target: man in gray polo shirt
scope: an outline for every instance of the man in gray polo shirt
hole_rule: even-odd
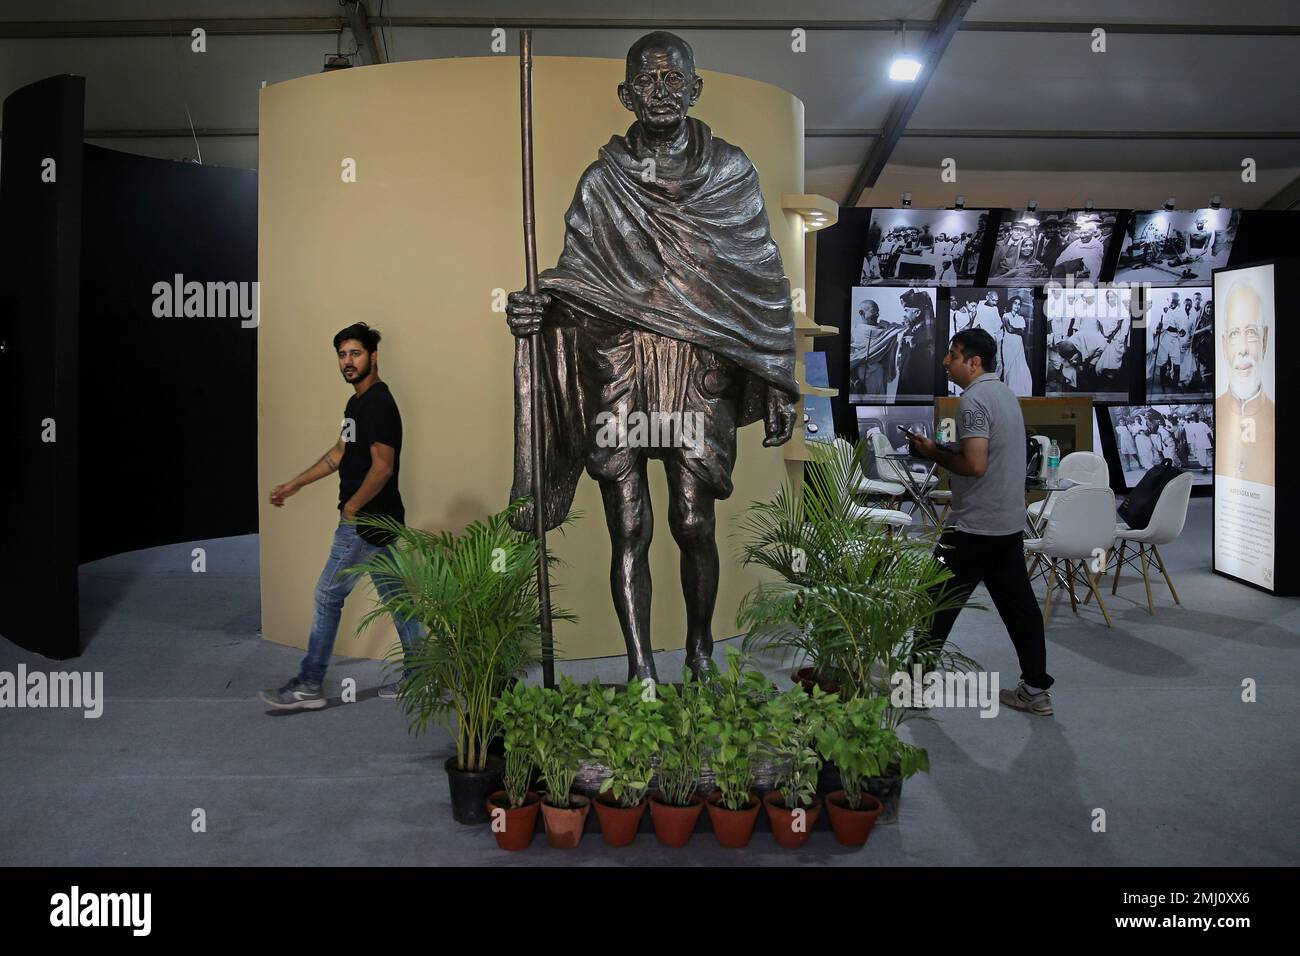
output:
[[[1016,396],[996,375],[997,345],[985,329],[973,328],[957,333],[943,362],[949,378],[964,390],[959,400],[957,422],[958,449],[940,446],[925,436],[914,436],[910,443],[917,454],[934,461],[951,472],[952,512],[935,554],[954,575],[943,587],[961,605],[977,585],[983,582],[1015,646],[1022,676],[1018,688],[999,692],[1002,705],[1048,717],[1054,712],[1048,690],[1054,680],[1047,674],[1043,622],[1026,570],[1022,533],[1025,522],[1026,437],[1023,416]],[[936,614],[928,641],[919,642],[921,654],[943,647],[959,612],[959,607]]]

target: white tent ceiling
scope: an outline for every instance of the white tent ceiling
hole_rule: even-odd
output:
[[[1195,174],[1241,205],[1259,206],[1300,175],[1300,4],[1290,0],[1153,0],[1149,1],[977,0],[966,13],[889,156],[886,180],[906,167],[937,172],[941,159],[954,157],[962,169],[1002,173],[1100,171],[1133,174]],[[0,0],[0,95],[51,74],[75,73],[87,76],[87,128],[106,146],[183,159],[196,155],[191,120],[205,162],[254,167],[259,86],[319,71],[325,54],[354,46],[339,0]],[[489,55],[488,23],[506,24],[512,53],[516,25],[533,22],[535,54],[621,57],[630,42],[653,24],[676,30],[693,42],[700,66],[762,79],[795,92],[806,104],[808,174],[821,190],[841,202],[903,89],[884,74],[900,43],[897,21],[907,20],[906,45],[915,50],[944,7],[943,0],[684,2],[437,2],[433,0],[382,0],[365,0],[392,59]],[[204,56],[190,53],[187,23],[247,20],[238,36],[212,31]],[[1259,165],[1259,183],[1243,191],[1239,164],[1248,155]],[[801,24],[808,30],[807,53],[792,53],[790,29]],[[1093,26],[1108,28],[1106,53],[1091,51]],[[473,26],[445,26],[447,20],[473,21]],[[106,21],[136,21],[116,28]]]

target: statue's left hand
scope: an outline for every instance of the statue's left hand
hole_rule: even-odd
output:
[[[763,443],[765,447],[779,446],[789,441],[792,435],[797,415],[797,403],[791,402],[786,394],[775,388],[768,388],[767,393],[767,403],[765,419],[765,438]]]

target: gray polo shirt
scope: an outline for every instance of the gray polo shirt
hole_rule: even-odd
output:
[[[958,530],[981,535],[1008,535],[1022,532],[1025,525],[1025,481],[1027,466],[1025,429],[1022,412],[1015,394],[993,373],[985,373],[974,380],[959,398],[957,421],[957,442],[968,437],[983,437],[989,440],[988,463],[985,474],[979,478],[951,475],[952,509],[949,524]]]

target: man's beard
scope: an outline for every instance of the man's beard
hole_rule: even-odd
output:
[[[1252,371],[1249,379],[1243,384],[1237,375],[1233,374],[1230,379],[1230,389],[1233,395],[1240,401],[1244,402],[1250,400],[1260,392],[1262,386],[1257,365]]]
[[[369,375],[371,367],[369,361],[362,365],[354,366],[354,374],[349,376],[345,370],[341,371],[345,381],[352,383],[359,382]]]

